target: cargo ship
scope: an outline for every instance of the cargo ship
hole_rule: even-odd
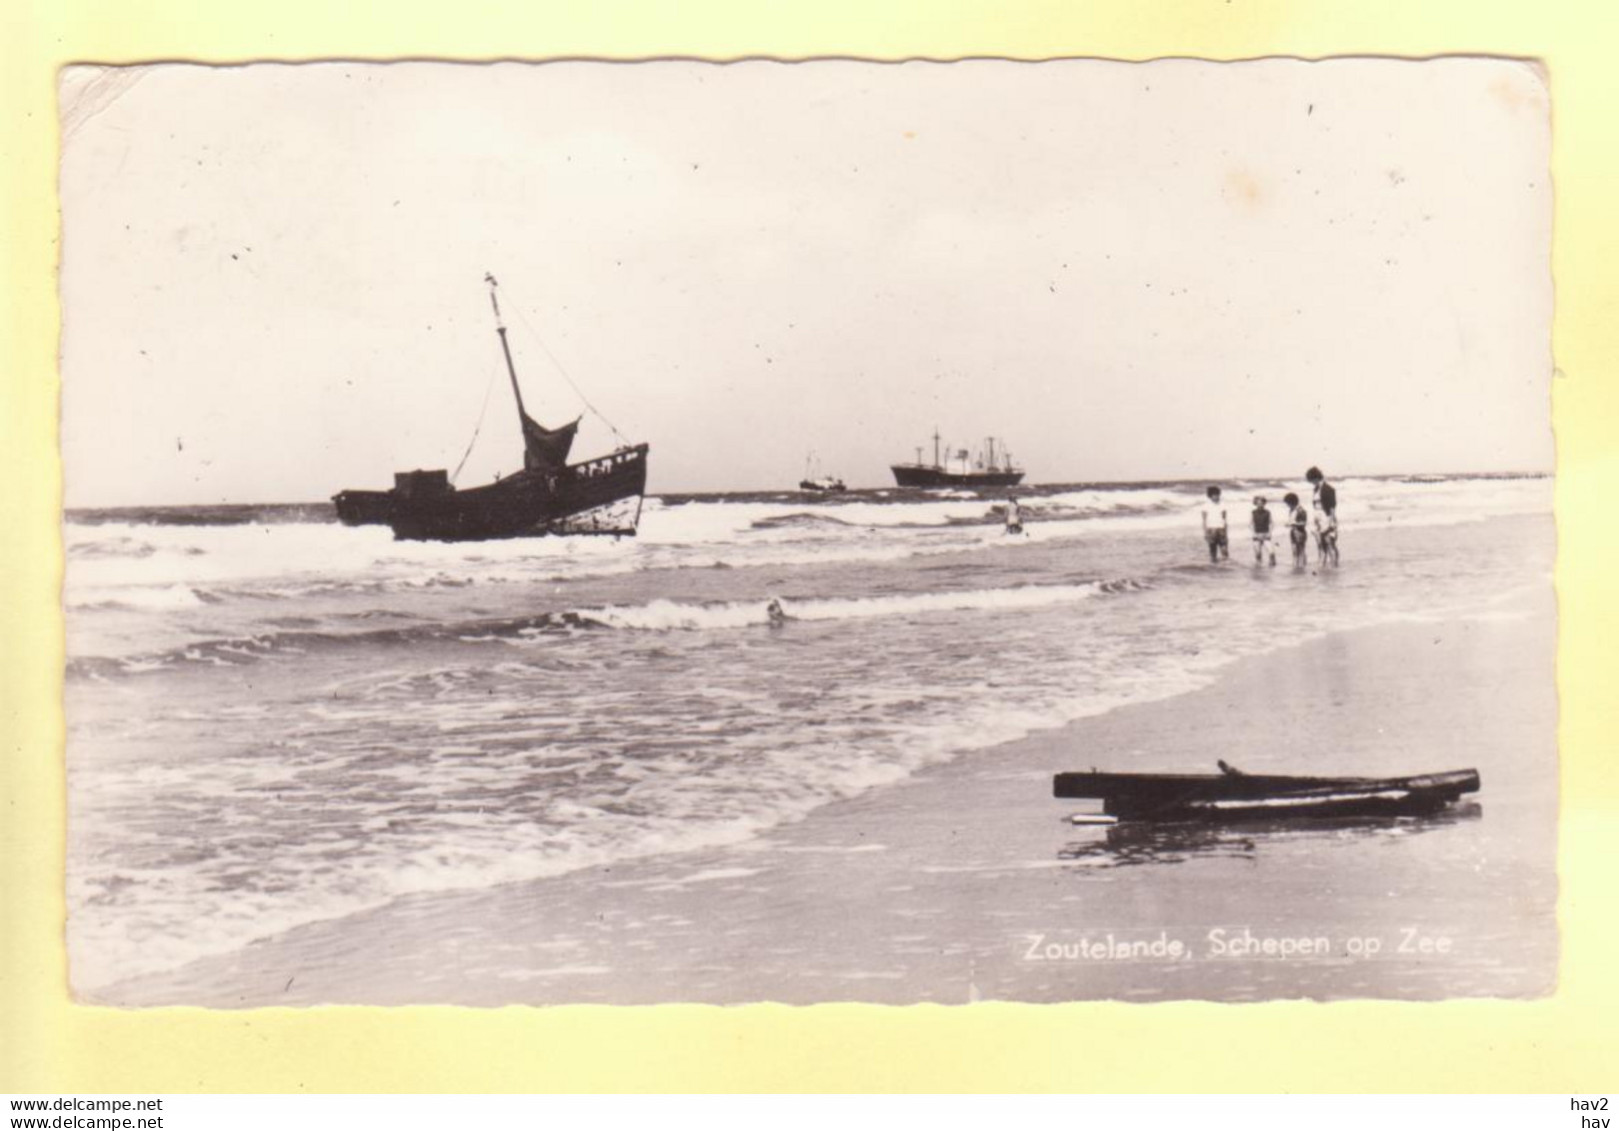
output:
[[[933,463],[922,462],[922,448],[916,448],[916,462],[895,464],[890,466],[898,486],[917,488],[975,488],[1015,486],[1023,480],[1025,470],[1015,465],[1003,440],[998,450],[996,438],[988,437],[975,458],[966,448],[941,449],[941,437],[936,427],[933,436]]]

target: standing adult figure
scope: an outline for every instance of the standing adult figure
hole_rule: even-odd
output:
[[[1336,508],[1336,490],[1326,479],[1322,471],[1317,467],[1312,466],[1306,473],[1306,479],[1312,484],[1314,501],[1320,504],[1322,510],[1329,516],[1335,516]]]
[[[1211,485],[1206,490],[1206,499],[1201,508],[1202,528],[1212,563],[1229,558],[1227,510],[1221,500],[1221,487]]]
[[[1006,504],[1004,517],[1005,525],[1005,533],[1009,535],[1024,533],[1021,518],[1021,509],[1018,499],[1014,496],[1009,496]]]
[[[1336,516],[1337,497],[1335,488],[1327,479],[1319,467],[1313,466],[1306,471],[1306,478],[1313,486],[1313,500],[1325,516],[1325,521],[1331,532],[1332,549],[1329,556],[1333,565],[1337,564],[1338,555],[1337,542],[1338,524]]]

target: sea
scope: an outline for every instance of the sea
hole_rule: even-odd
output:
[[[1087,717],[1207,686],[1232,662],[1373,624],[1501,615],[1550,588],[1554,546],[1549,476],[1356,476],[1338,481],[1341,563],[1255,563],[1246,523],[1251,496],[1266,495],[1280,526],[1282,493],[1308,484],[1265,480],[1227,482],[1231,561],[1211,565],[1199,527],[1202,481],[1018,487],[1025,532],[1003,530],[1004,491],[857,490],[818,497],[795,491],[648,496],[636,538],[545,538],[458,544],[395,542],[386,526],[343,527],[326,503],[73,510],[65,514],[68,762],[68,941],[73,983],[81,991],[239,951],[256,940],[429,893],[465,892],[750,841],[948,762],[991,757],[998,745]],[[772,599],[788,619],[771,624]]]

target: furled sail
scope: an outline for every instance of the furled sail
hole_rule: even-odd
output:
[[[521,416],[525,447],[525,469],[549,472],[558,470],[565,466],[580,421],[578,417],[572,422],[555,429],[548,429],[535,421],[524,412]]]

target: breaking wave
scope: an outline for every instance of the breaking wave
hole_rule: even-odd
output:
[[[530,616],[345,631],[277,631],[224,640],[210,640],[166,651],[123,657],[76,657],[67,664],[68,673],[83,678],[104,678],[164,670],[181,664],[238,665],[281,655],[302,656],[315,651],[334,648],[407,646],[434,640],[474,644],[502,641],[518,643],[599,630],[622,630],[646,632],[735,630],[770,625],[766,599],[700,602],[659,599],[636,605],[614,605],[539,613]],[[1030,610],[1149,590],[1154,584],[1145,578],[1116,578],[1075,583],[837,598],[778,598],[788,623],[922,616],[944,612]]]

